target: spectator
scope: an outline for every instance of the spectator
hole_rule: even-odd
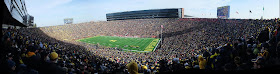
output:
[[[261,32],[259,35],[258,39],[261,43],[265,43],[264,42],[269,40],[269,30],[270,29],[266,28],[262,31]]]
[[[253,59],[252,61],[254,64],[252,68],[253,69],[260,69],[264,67],[264,59],[262,58],[256,58],[258,59]]]
[[[199,63],[199,69],[205,69],[205,67],[207,62],[201,55],[198,57]]]
[[[56,64],[58,60],[58,54],[56,52],[52,52],[52,54],[51,52],[49,56],[50,58],[50,64],[49,62],[48,66],[45,67],[45,71],[41,73],[43,73],[57,74],[65,74],[65,71],[58,65],[56,65]]]
[[[8,70],[9,74],[16,74],[15,69],[16,69],[16,65],[15,62],[9,59],[7,61],[9,70],[8,68]]]
[[[8,55],[8,57],[6,61],[7,65],[6,68],[9,68],[5,70],[10,74],[16,74],[15,69],[16,71],[16,64],[13,60],[13,55],[10,53],[8,53],[7,57]]]
[[[127,63],[128,72],[131,74],[138,74],[138,67],[136,62],[132,61],[128,64]]]
[[[259,49],[258,49],[256,44],[254,44],[253,47],[253,54],[256,55],[257,55],[258,52],[259,54]]]

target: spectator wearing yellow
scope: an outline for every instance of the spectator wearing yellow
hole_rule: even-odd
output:
[[[201,69],[205,69],[205,67],[207,62],[201,55],[198,57],[199,63],[199,68]]]
[[[131,74],[138,74],[138,67],[136,62],[135,61],[131,61],[128,65],[127,63],[128,72]]]
[[[55,52],[51,52],[49,55],[50,60],[51,62],[46,65],[47,66],[43,68],[45,69],[41,72],[44,74],[46,73],[47,74],[65,74],[66,72],[63,68],[56,64],[58,60],[58,54]]]
[[[53,61],[54,61],[58,58],[58,54],[56,52],[52,52],[49,56],[50,56],[50,60]]]

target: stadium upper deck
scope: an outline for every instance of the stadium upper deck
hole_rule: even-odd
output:
[[[107,21],[118,20],[136,19],[141,19],[156,18],[183,18],[184,16],[184,9],[182,8],[172,8],[168,9],[155,9],[147,10],[131,11],[124,12],[110,13],[106,14]]]

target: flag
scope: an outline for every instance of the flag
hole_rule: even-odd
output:
[[[161,28],[163,28],[163,25],[161,25]]]
[[[236,10],[236,14],[240,14],[237,12]]]

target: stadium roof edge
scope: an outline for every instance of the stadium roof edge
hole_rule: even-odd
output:
[[[120,13],[127,12],[138,11],[151,10],[162,10],[160,9],[144,9],[140,10],[136,10],[124,11],[118,12],[106,13],[107,14]],[[181,9],[179,8],[161,8],[164,9]]]

